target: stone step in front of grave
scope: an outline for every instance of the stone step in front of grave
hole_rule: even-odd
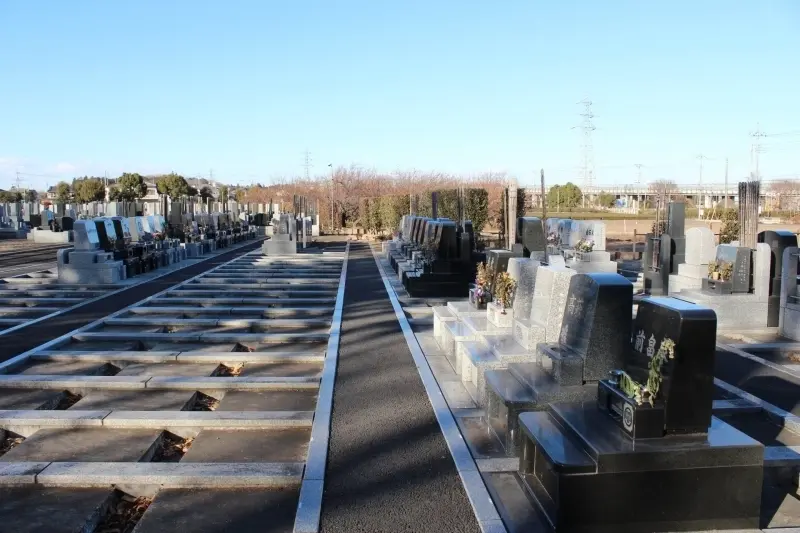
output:
[[[289,523],[314,515],[313,504],[297,513],[306,460],[324,465],[326,450],[313,442],[327,442],[328,426],[313,426],[320,410],[330,413],[332,374],[321,398],[324,369],[330,353],[330,331],[338,325],[343,294],[338,285],[347,260],[344,256],[321,260],[312,256],[279,262],[250,253],[147,300],[51,342],[19,359],[0,364],[0,435],[8,442],[0,456],[0,485],[18,485],[12,490],[31,490],[37,501],[63,490],[91,492],[100,520],[109,519],[103,502],[145,499],[143,516],[169,515],[172,496],[193,499],[199,493],[228,495],[245,490],[242,503],[253,504],[252,493],[289,506],[264,516],[285,516]],[[149,517],[136,530],[160,530]],[[276,280],[262,287],[250,281]],[[188,516],[197,516],[201,509],[192,507]],[[186,530],[203,531],[200,522]]]

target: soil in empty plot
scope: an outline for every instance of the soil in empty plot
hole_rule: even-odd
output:
[[[197,392],[196,398],[191,410],[194,411],[212,411],[216,410],[220,403],[219,399],[213,397],[200,392]]]
[[[6,453],[13,448],[20,444],[25,440],[24,437],[14,434],[10,432],[6,432],[5,436],[0,442],[0,457]]]
[[[121,492],[117,491],[109,504],[107,512],[103,518],[94,530],[94,533],[131,533],[142,516],[152,502],[152,499],[142,497],[137,498]]]
[[[68,409],[74,405],[83,398],[78,394],[74,394],[69,391],[64,391],[62,397],[54,408],[56,410],[64,410]]]
[[[169,432],[164,432],[160,443],[151,461],[154,462],[179,462],[191,446],[194,439],[194,437],[183,438]]]
[[[212,376],[223,377],[237,377],[241,374],[244,364],[230,365],[220,364],[214,372]]]

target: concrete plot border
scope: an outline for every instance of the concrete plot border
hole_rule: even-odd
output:
[[[183,264],[174,269],[167,270],[151,278],[143,279],[129,285],[123,286],[115,290],[112,290],[102,295],[83,301],[71,306],[38,318],[28,322],[6,329],[0,331],[0,336],[6,335],[15,331],[42,321],[46,319],[50,319],[67,312],[95,302],[103,298],[109,297],[120,292],[137,286],[143,283],[154,281],[164,276],[174,273],[191,266],[197,265],[227,252],[234,251],[249,244],[253,244],[264,238],[257,237],[256,239],[235,245],[235,247],[223,248],[224,251],[219,254],[210,255],[199,260],[191,262],[187,261],[182,261]],[[27,274],[18,274],[21,276]]]
[[[316,408],[307,455],[305,471],[301,487],[293,531],[297,533],[318,533],[320,524],[325,472],[327,464],[334,385],[338,361],[341,327],[350,243],[347,242],[344,252],[338,290],[331,325],[327,349],[320,382]]]
[[[386,274],[374,247],[369,246],[409,349],[411,353],[434,412],[477,520],[483,533],[505,533],[507,530],[501,519],[496,507],[482,479],[479,468],[472,456],[441,390],[418,342],[389,279]]]
[[[140,306],[153,299],[160,297],[174,289],[199,278],[212,271],[236,261],[250,254],[260,253],[260,250],[257,249],[238,256],[230,260],[170,287],[158,293],[152,295],[126,307],[56,338],[49,341],[41,345],[0,363],[0,374],[6,373],[8,369],[25,362],[33,355],[41,351],[49,350],[59,346],[69,341],[75,334],[88,331],[100,325],[107,319],[119,316],[133,308]]]

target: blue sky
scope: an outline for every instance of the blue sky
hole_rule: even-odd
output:
[[[667,178],[688,184],[699,180],[698,154],[705,155],[703,182],[722,182],[726,156],[732,181],[751,171],[750,134],[759,122],[764,133],[799,133],[765,138],[760,168],[765,179],[800,175],[800,3],[793,0],[738,1],[520,1],[232,0],[138,0],[134,2],[39,0],[0,0],[0,189],[11,185],[18,170],[32,187],[83,174],[176,171],[188,176],[209,174],[235,184],[301,174],[305,149],[311,152],[314,173],[325,173],[328,163],[373,167],[381,171],[416,169],[469,174],[503,170],[529,183],[543,166],[551,183],[577,179],[581,163],[580,100],[591,98],[595,115],[594,150],[597,183],[633,182],[640,162],[644,181]]]

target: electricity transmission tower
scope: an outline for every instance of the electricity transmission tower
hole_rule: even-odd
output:
[[[642,174],[641,169],[644,165],[642,164],[637,163],[633,165],[637,168],[637,171],[636,184],[639,185],[641,184],[641,176]]]
[[[760,130],[760,124],[757,123],[756,130],[750,133],[753,140],[751,144],[751,166],[753,178],[754,178],[760,181],[759,158],[759,154],[764,152],[761,139],[768,136],[767,134]]]
[[[305,171],[305,178],[307,182],[310,178],[310,169],[313,165],[312,164],[311,154],[307,149],[304,153],[304,162],[303,166]]]
[[[583,134],[582,147],[582,178],[583,190],[587,191],[591,190],[592,183],[594,176],[594,157],[593,150],[592,133],[596,128],[592,120],[595,116],[592,111],[592,101],[586,98],[577,103],[583,106],[583,112],[579,114],[582,118],[581,125],[572,128],[580,128]],[[585,203],[585,194],[584,196],[584,205]]]

